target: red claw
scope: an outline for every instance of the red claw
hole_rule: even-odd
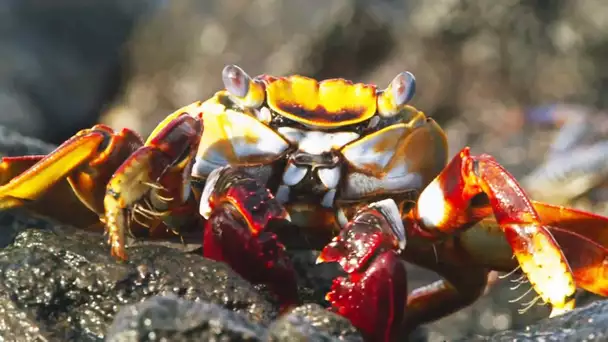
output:
[[[297,303],[297,284],[293,267],[283,245],[279,242],[276,234],[263,230],[271,220],[285,218],[285,211],[268,191],[254,179],[236,169],[226,168],[215,171],[209,176],[201,204],[210,207],[211,213],[206,223],[203,244],[203,252],[205,257],[226,263],[239,274],[254,284],[267,284],[277,296],[284,310]],[[207,199],[205,193],[210,194]]]
[[[407,295],[407,280],[405,263],[398,254],[400,239],[394,235],[390,222],[381,208],[367,207],[358,213],[334,240],[324,248],[319,257],[318,262],[339,262],[349,276],[336,278],[326,298],[331,304],[334,311],[349,319],[369,341],[388,341],[395,335],[402,323]]]

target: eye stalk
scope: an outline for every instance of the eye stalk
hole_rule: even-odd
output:
[[[225,87],[229,94],[240,104],[244,107],[251,108],[258,108],[264,102],[265,96],[265,89],[263,84],[253,79],[241,68],[235,65],[227,65],[222,72],[222,79]]]
[[[416,81],[414,75],[409,72],[402,72],[396,76],[385,90],[378,96],[377,103],[377,109],[379,114],[384,117],[390,117],[400,112],[414,96],[416,88]]]

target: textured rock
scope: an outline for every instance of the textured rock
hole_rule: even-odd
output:
[[[163,246],[150,245],[143,248],[135,247],[129,249],[130,259],[128,263],[118,263],[110,254],[104,240],[100,234],[93,234],[48,223],[46,228],[40,225],[40,221],[4,213],[0,216],[4,232],[11,226],[13,232],[20,231],[12,244],[0,252],[0,308],[5,314],[0,316],[1,333],[6,339],[32,337],[38,334],[48,339],[90,341],[103,339],[106,329],[121,306],[138,302],[151,296],[173,294],[194,301],[204,301],[217,304],[241,314],[251,322],[268,323],[276,314],[276,309],[262,295],[225,265],[191,254]]]
[[[314,304],[307,304],[294,309],[285,315],[279,318],[271,325],[269,333],[271,341],[305,341],[309,340],[320,341],[338,340],[345,341],[363,341],[361,336],[353,326],[345,318],[332,313],[318,305]]]
[[[107,333],[106,342],[122,342],[167,339],[171,341],[207,341],[216,340],[239,341],[260,341],[260,337],[264,335],[263,327],[247,320],[243,315],[226,309],[220,306],[206,302],[190,302],[173,295],[162,297],[154,297],[141,303],[126,307],[119,312]]]
[[[496,342],[519,341],[546,341],[573,342],[577,341],[598,342],[608,340],[608,301],[599,301],[552,319],[547,319],[518,330],[501,332],[489,337],[477,337],[467,338],[466,341],[489,341]]]

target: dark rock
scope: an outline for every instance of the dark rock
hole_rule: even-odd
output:
[[[126,307],[119,312],[108,332],[106,338],[107,342],[152,341],[162,339],[167,339],[171,341],[209,341],[213,340],[236,341],[260,341],[264,333],[264,328],[258,324],[252,323],[240,314],[226,309],[218,305],[205,302],[193,302],[182,299],[174,295],[154,297],[141,303]]]
[[[3,62],[0,72],[0,124],[8,126],[24,134],[56,143],[63,141],[81,128],[95,124],[103,108],[114,96],[119,88],[122,71],[125,67],[123,60],[123,47],[129,38],[137,19],[150,9],[159,6],[160,1],[131,1],[127,3],[120,1],[89,1],[85,4],[77,1],[55,1],[52,6],[39,1],[25,0],[8,0],[2,2],[0,42]]]
[[[269,329],[270,341],[331,341],[335,340],[348,341],[363,341],[362,337],[346,318],[333,313],[316,304],[308,304],[295,308],[275,321]]]
[[[543,320],[537,323],[518,330],[500,332],[490,337],[485,337],[467,338],[466,341],[493,341],[491,342],[514,341],[522,342],[529,341],[553,341],[566,342],[585,341],[589,342],[598,341],[604,341],[608,340],[608,301],[604,300],[595,302],[558,317]]]
[[[12,231],[25,230],[18,234],[13,244],[0,251],[0,312],[7,314],[0,316],[1,335],[6,339],[32,339],[39,334],[48,340],[62,340],[95,341],[103,339],[108,326],[121,306],[135,303],[155,295],[175,294],[192,301],[204,301],[217,304],[241,314],[250,321],[256,323],[269,323],[276,314],[275,308],[248,283],[223,264],[167,247],[154,245],[129,248],[129,262],[121,264],[112,258],[101,234],[94,234],[58,225],[40,224],[34,220],[20,218],[9,213],[3,213],[0,220],[5,228],[13,227]]]
[[[28,137],[18,133],[14,130],[0,125],[0,157],[9,156],[35,155],[38,154],[48,154],[57,146],[43,142],[40,140]]]

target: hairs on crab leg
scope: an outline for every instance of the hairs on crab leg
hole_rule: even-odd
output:
[[[152,234],[156,232],[155,228],[164,224],[171,232],[178,231],[185,226],[198,227],[195,213],[196,207],[191,196],[189,178],[202,127],[199,119],[192,112],[197,113],[198,102],[177,111],[165,119],[154,131],[143,146],[133,153],[117,170],[108,183],[104,199],[105,213],[105,223],[108,230],[108,241],[111,246],[111,254],[125,261],[127,257],[125,247],[125,234],[133,220],[149,227]],[[138,213],[145,221],[133,218]]]
[[[409,215],[412,222],[419,223],[424,230],[439,235],[452,233],[470,227],[485,217],[493,214],[520,265],[533,287],[545,302],[552,304],[554,315],[573,308],[576,286],[571,269],[560,247],[539,216],[530,200],[512,176],[489,155],[471,156],[468,148],[464,148],[428,186],[424,189],[419,198],[416,209]],[[486,195],[488,205],[480,210],[474,210],[470,202],[479,195]]]

